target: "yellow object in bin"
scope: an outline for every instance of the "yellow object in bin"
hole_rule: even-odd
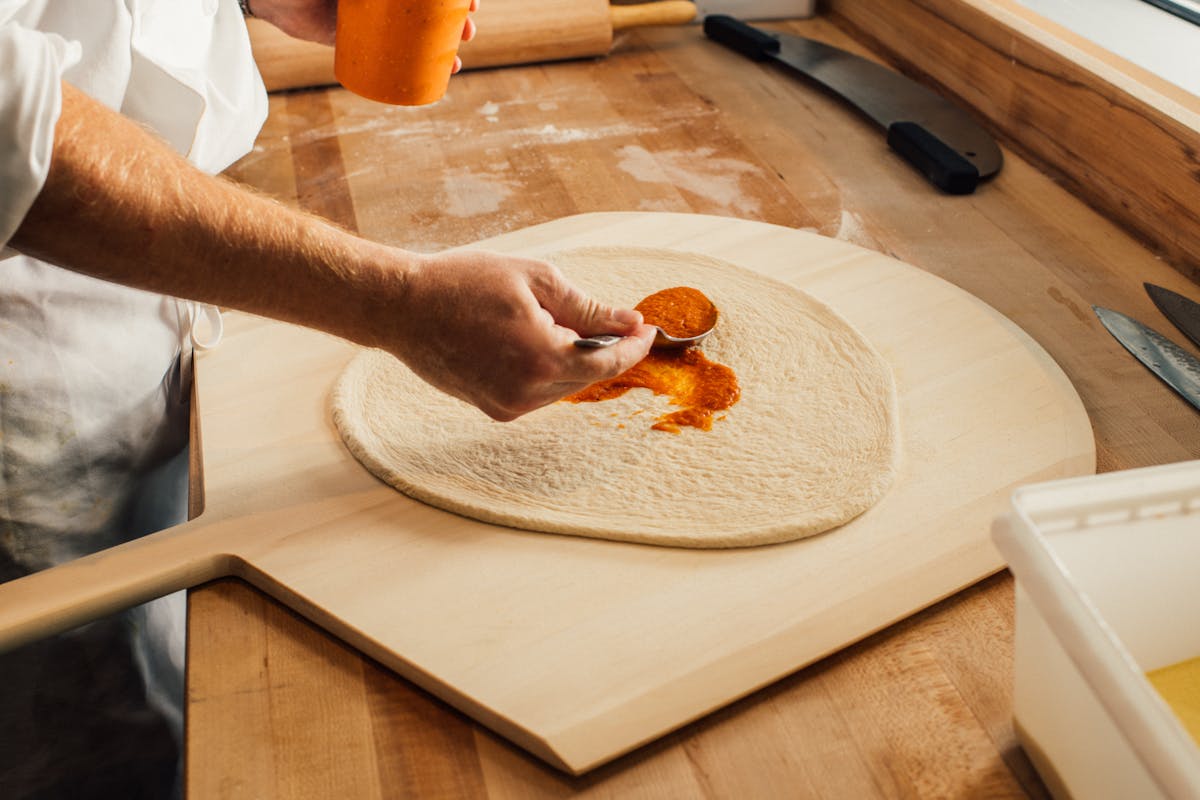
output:
[[[1150,682],[1180,720],[1193,739],[1200,745],[1200,656],[1183,662],[1151,671],[1147,675]]]

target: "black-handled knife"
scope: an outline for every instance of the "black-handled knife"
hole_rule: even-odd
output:
[[[965,112],[911,79],[880,65],[834,47],[799,36],[761,30],[726,15],[708,15],[704,21],[704,33],[711,39],[757,61],[773,60],[795,70],[851,104],[886,129],[888,145],[929,179],[935,186],[950,194],[970,194],[982,180],[997,174],[1004,160],[996,141]]]
[[[1200,304],[1182,295],[1154,284],[1144,283],[1144,287],[1151,299],[1168,320],[1194,344],[1200,348]]]

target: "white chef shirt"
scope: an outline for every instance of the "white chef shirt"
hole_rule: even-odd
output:
[[[181,513],[180,479],[160,475],[164,462],[179,462],[187,402],[178,379],[190,353],[187,339],[194,310],[189,303],[100,281],[17,254],[5,246],[0,253],[0,555],[11,570],[34,571],[150,531]],[[66,81],[111,108],[147,126],[199,168],[219,172],[249,150],[266,116],[266,95],[252,61],[246,29],[236,0],[0,0],[0,246],[8,243],[44,184],[52,155],[54,128],[61,110],[61,81]],[[156,692],[178,695],[178,687],[156,687],[159,663],[178,673],[182,662],[181,597],[132,613],[132,658],[144,668],[151,702]],[[171,500],[167,515],[155,518],[146,497]],[[72,236],[70,219],[63,219],[61,235]]]

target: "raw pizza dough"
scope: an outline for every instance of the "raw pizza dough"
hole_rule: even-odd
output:
[[[582,289],[609,303],[630,306],[655,291],[680,284],[701,288],[721,310],[720,324],[703,346],[709,359],[732,367],[741,386],[741,399],[706,431],[685,427],[678,435],[649,428],[656,418],[671,409],[667,399],[640,388],[600,403],[557,403],[509,423],[494,422],[470,405],[434,390],[386,352],[365,350],[352,361],[334,387],[333,420],[351,452],[375,475],[416,500],[479,520],[524,529],[654,544],[706,548],[758,545],[807,537],[841,525],[873,506],[893,482],[898,451],[896,393],[889,365],[858,332],[829,308],[797,288],[716,259],[677,251],[615,247],[568,250],[547,257]]]

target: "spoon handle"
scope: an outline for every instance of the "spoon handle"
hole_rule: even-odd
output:
[[[656,332],[654,346],[664,348],[684,348],[700,342],[712,332],[712,328],[696,336],[683,338],[670,336],[663,331],[661,327],[656,326]],[[590,337],[576,339],[573,344],[577,347],[594,349],[608,347],[619,341],[624,337],[611,334],[602,334]]]
[[[581,348],[594,349],[607,347],[612,345],[624,338],[617,335],[605,334],[589,337],[576,339],[574,345]]]

